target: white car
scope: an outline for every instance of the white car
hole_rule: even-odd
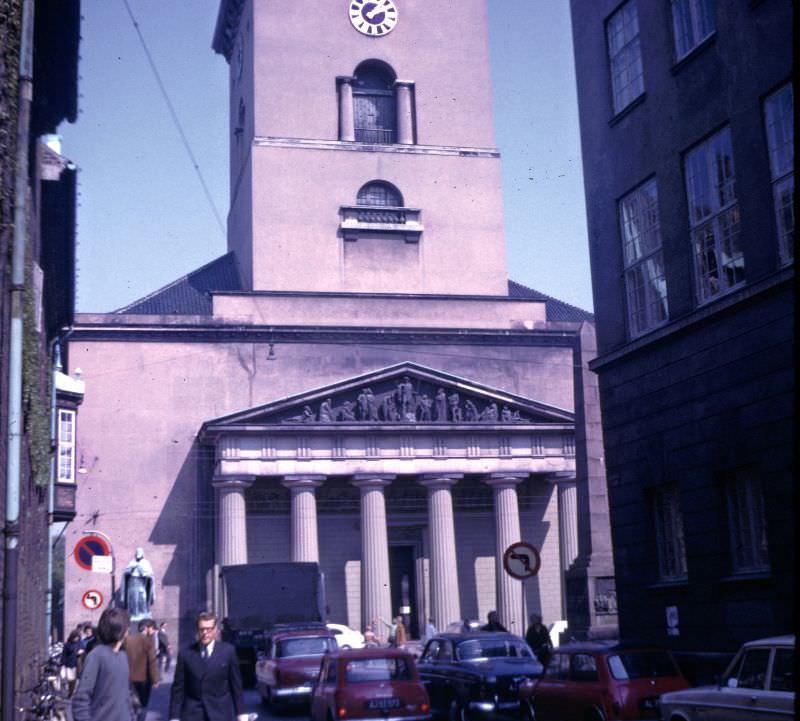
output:
[[[365,643],[363,634],[358,631],[352,629],[345,625],[332,623],[327,623],[327,627],[334,635],[340,649],[358,649],[363,648]]]
[[[787,635],[752,641],[744,644],[721,678],[718,685],[704,686],[662,694],[660,698],[661,721],[710,721],[718,719],[726,721],[774,721],[794,719],[795,684],[794,669],[795,635]]]

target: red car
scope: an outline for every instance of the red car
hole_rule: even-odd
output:
[[[282,630],[273,632],[266,642],[264,653],[259,654],[256,666],[256,686],[264,702],[274,710],[291,705],[302,705],[308,702],[313,684],[319,672],[321,659],[326,654],[337,649],[337,644],[333,633],[322,624],[318,626]]]
[[[392,721],[427,721],[430,717],[429,699],[419,675],[413,655],[400,649],[388,648],[344,649],[330,654],[323,659],[318,679],[311,696],[311,721],[387,720]]]
[[[523,715],[529,721],[626,721],[658,718],[658,698],[662,693],[687,688],[688,684],[668,650],[647,646],[588,642],[563,645],[554,649],[542,676],[522,683],[519,693]]]

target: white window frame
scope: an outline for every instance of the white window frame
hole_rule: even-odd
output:
[[[635,0],[629,0],[609,17],[606,23],[606,34],[614,115],[618,114],[644,93],[644,81],[642,57],[639,36],[638,14]]]
[[[668,321],[668,303],[662,251],[656,178],[653,178],[643,183],[620,200],[618,206],[620,230],[622,246],[629,333],[633,339]]]
[[[57,453],[57,482],[62,483],[75,483],[75,476],[76,472],[75,465],[76,435],[76,411],[67,409],[58,408],[58,423],[57,436],[58,440]]]
[[[716,32],[715,17],[714,18],[715,0],[671,0],[676,62],[688,55],[708,38]]]
[[[703,304],[742,285],[745,280],[743,251],[740,244],[739,209],[736,193],[735,173],[730,128],[725,127],[689,151],[684,158],[685,183],[689,210],[690,233],[694,266],[697,302]]]
[[[766,533],[766,522],[762,484],[759,478],[746,472],[734,472],[725,481],[725,495],[727,511],[732,574],[764,573],[770,571],[770,565]]]
[[[793,262],[795,218],[794,206],[793,86],[790,81],[764,99],[764,115],[773,191],[774,204],[778,234],[778,246],[781,263],[786,264]]]
[[[651,497],[652,508],[656,538],[659,580],[663,582],[676,582],[685,581],[688,577],[683,522],[680,506],[679,488],[674,484],[669,484],[653,489]]]

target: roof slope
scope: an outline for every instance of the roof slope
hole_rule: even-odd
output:
[[[114,312],[118,314],[177,315],[212,315],[212,292],[244,290],[236,265],[233,253],[227,253],[196,270]],[[572,322],[593,321],[593,314],[513,281],[508,281],[508,297],[513,298],[545,301],[547,320],[553,322]]]

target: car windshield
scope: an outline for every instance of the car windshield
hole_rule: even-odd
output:
[[[412,679],[412,671],[406,658],[368,658],[348,661],[346,665],[346,682],[395,681]]]
[[[309,656],[322,655],[329,651],[335,650],[336,646],[333,639],[326,637],[300,637],[286,639],[279,642],[277,657],[282,658],[300,656]]]
[[[677,676],[679,672],[670,655],[666,652],[652,650],[654,651],[631,651],[608,656],[608,667],[613,677],[618,680],[632,680],[644,678]]]
[[[533,658],[532,653],[527,645],[521,641],[509,639],[486,638],[488,639],[469,639],[458,644],[456,648],[456,656],[458,660],[463,661],[502,657],[514,657]]]

